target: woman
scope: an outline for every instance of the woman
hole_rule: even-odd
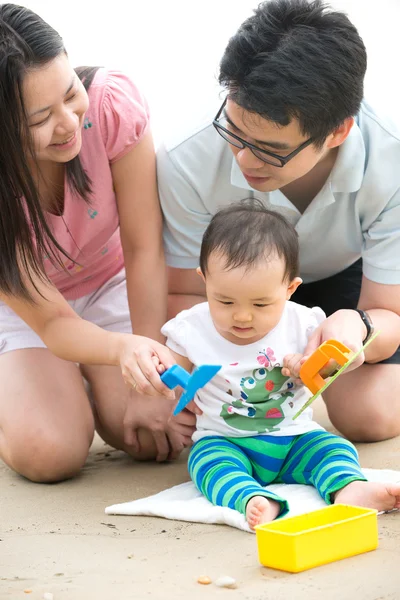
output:
[[[92,68],[73,71],[59,34],[29,9],[10,4],[0,5],[0,376],[0,457],[13,469],[33,481],[57,481],[75,475],[85,462],[95,429],[106,442],[139,458],[175,456],[190,441],[193,419],[188,413],[166,426],[172,405],[160,396],[174,397],[159,381],[151,357],[157,354],[169,365],[161,344],[160,328],[166,317],[166,279],[161,238],[161,218],[156,187],[154,151],[146,102],[131,81],[120,73]],[[138,398],[132,389],[138,388],[154,394],[154,398]],[[92,403],[87,398],[84,377],[90,383]]]

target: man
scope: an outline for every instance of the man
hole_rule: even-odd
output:
[[[363,83],[366,67],[366,50],[356,29],[343,13],[331,11],[318,0],[272,0],[263,3],[230,40],[220,64],[220,83],[227,89],[227,95],[213,122],[193,132],[173,145],[161,147],[158,156],[159,191],[165,218],[165,244],[169,268],[170,316],[204,299],[204,287],[196,272],[202,235],[213,214],[223,206],[250,197],[258,198],[267,206],[284,214],[296,227],[300,239],[301,275],[304,282],[292,299],[304,304],[321,306],[329,316],[310,339],[305,356],[326,340],[334,337],[356,351],[370,338],[374,330],[381,332],[348,371],[327,390],[324,397],[332,423],[347,437],[356,441],[378,441],[398,435],[400,431],[400,222],[400,137],[380,121],[363,99]]]

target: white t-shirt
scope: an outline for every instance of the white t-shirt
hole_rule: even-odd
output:
[[[260,435],[292,436],[323,428],[312,420],[312,411],[309,407],[294,422],[293,417],[311,395],[305,386],[296,386],[292,380],[282,375],[281,371],[284,355],[304,352],[309,336],[326,317],[320,308],[310,308],[288,301],[279,324],[261,340],[247,345],[237,345],[223,338],[216,329],[211,318],[208,303],[202,303],[182,312],[163,326],[162,332],[167,338],[167,346],[180,355],[188,358],[195,367],[205,364],[223,365],[221,369],[209,383],[197,392],[195,401],[204,413],[197,417],[197,429],[193,437],[193,441],[212,435],[221,435],[227,437],[244,437]]]

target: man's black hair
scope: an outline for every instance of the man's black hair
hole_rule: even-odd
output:
[[[228,89],[230,99],[246,110],[282,126],[288,125],[293,119],[297,119],[302,133],[313,140],[316,147],[321,146],[326,138],[330,134],[348,118],[358,113],[363,96],[363,82],[367,64],[366,49],[355,27],[344,13],[331,9],[320,0],[269,0],[259,5],[252,16],[245,21],[229,42],[220,64],[219,82]]]

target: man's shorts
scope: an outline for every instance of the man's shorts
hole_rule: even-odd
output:
[[[321,307],[328,316],[340,309],[353,309],[357,307],[361,289],[362,275],[362,259],[360,259],[345,270],[325,279],[310,283],[301,285],[293,295],[291,300],[310,307],[315,306]],[[400,364],[400,346],[397,351],[390,357],[380,362],[380,364]]]
[[[93,293],[78,299],[69,302],[74,311],[82,318],[110,332],[132,333],[127,295],[125,270],[123,269]],[[30,348],[45,348],[46,346],[37,334],[17,315],[4,303],[0,302],[0,355],[14,350]]]

